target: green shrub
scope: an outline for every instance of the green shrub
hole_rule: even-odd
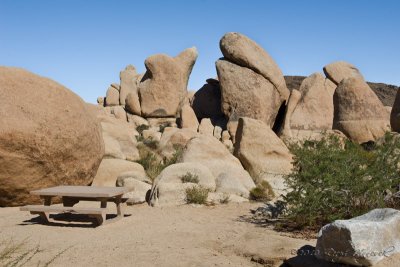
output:
[[[144,130],[148,130],[149,128],[149,126],[144,124],[142,124],[138,126],[137,127],[136,129],[140,136],[141,135],[142,135]]]
[[[272,200],[274,197],[274,193],[272,188],[268,182],[266,181],[261,181],[256,187],[251,190],[250,191],[250,199],[256,201],[264,202]]]
[[[187,188],[186,191],[186,202],[189,204],[206,204],[207,199],[208,197],[209,189],[201,186],[192,186],[194,187]]]
[[[171,158],[161,158],[161,156],[156,153],[152,147],[147,144],[143,143],[138,145],[139,155],[140,159],[135,161],[142,165],[146,172],[149,178],[153,181],[162,171],[164,169],[169,166],[178,162],[182,155],[183,151],[183,147],[175,147],[175,152]],[[158,141],[157,144],[158,147]]]
[[[159,141],[155,140],[151,139],[153,138],[149,138],[147,139],[143,139],[143,141],[142,141],[144,145],[145,145],[151,149],[155,150],[157,149],[159,145]]]
[[[385,196],[394,194],[399,190],[400,180],[399,176],[400,148],[400,141],[387,133],[382,142],[365,146],[346,141],[341,141],[335,136],[326,136],[319,141],[306,141],[303,145],[297,144],[291,145],[290,149],[294,156],[294,169],[292,173],[284,178],[290,191],[285,198],[287,208],[286,215],[289,222],[288,226],[298,229],[308,228],[317,229],[323,225],[338,219],[348,219],[363,214],[374,208],[393,207],[399,207],[399,202],[385,201]]]
[[[178,145],[174,145],[174,150],[175,150],[172,156],[172,157],[164,159],[165,165],[168,166],[176,163],[180,161],[182,158],[183,153],[184,149],[182,146]]]
[[[159,126],[159,132],[163,133],[165,129],[166,128],[170,126],[171,125],[167,122],[163,123]]]
[[[186,174],[180,177],[181,181],[184,183],[197,183],[195,184],[199,183],[199,179],[198,175],[190,173],[191,172],[187,172]]]

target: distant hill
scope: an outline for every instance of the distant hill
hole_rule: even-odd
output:
[[[396,95],[397,92],[400,87],[392,85],[390,85],[382,83],[377,83],[367,82],[372,89],[374,91],[385,106],[393,106]],[[302,76],[284,76],[287,86],[289,90],[295,89],[299,89],[302,82],[306,77]]]

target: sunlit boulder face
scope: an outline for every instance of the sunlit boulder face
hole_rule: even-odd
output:
[[[286,86],[284,78],[281,71],[275,62],[265,50],[252,40],[241,34],[232,32],[224,35],[220,42],[220,47],[224,57],[216,62],[216,67],[221,89],[221,108],[226,117],[232,120],[236,120],[240,117],[247,117],[260,120],[271,127],[273,127],[279,110],[282,105],[289,98],[289,91]]]
[[[174,58],[164,54],[153,55],[146,59],[145,64],[147,70],[142,79],[139,85],[139,92],[142,115],[145,117],[176,117],[183,102],[187,94],[187,86],[189,77],[198,55],[197,49],[193,47],[185,50]]]
[[[41,188],[59,185],[87,185],[91,183],[97,171],[104,152],[104,146],[100,126],[92,112],[87,109],[85,103],[75,94],[61,85],[51,80],[18,68],[0,67],[0,202],[0,206],[12,206],[30,204],[36,199],[30,195],[29,191]]]
[[[344,78],[339,84],[334,95],[334,106],[335,110],[333,128],[342,132],[351,140],[358,143],[364,143],[370,141],[374,141],[383,136],[386,132],[390,130],[390,122],[389,122],[386,109],[376,95],[364,80],[357,78]]]

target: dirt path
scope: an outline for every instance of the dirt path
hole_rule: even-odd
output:
[[[0,241],[12,239],[16,242],[26,239],[25,248],[33,248],[38,244],[43,251],[35,255],[27,266],[37,266],[38,262],[47,262],[63,250],[69,249],[57,257],[50,266],[280,266],[285,258],[293,257],[293,251],[305,245],[315,245],[315,240],[308,241],[284,236],[274,231],[240,220],[240,216],[249,215],[250,209],[260,206],[260,204],[231,204],[212,207],[198,207],[188,206],[157,208],[152,208],[145,205],[127,207],[127,213],[132,214],[120,221],[96,228],[89,227],[53,226],[39,224],[33,215],[26,212],[20,212],[18,208],[0,208]]]

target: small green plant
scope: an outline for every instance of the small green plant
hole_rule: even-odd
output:
[[[256,201],[264,202],[272,200],[274,197],[275,196],[272,188],[268,182],[264,180],[265,181],[262,181],[254,188],[250,191],[250,199]]]
[[[305,229],[316,230],[325,224],[338,219],[348,219],[365,213],[375,208],[391,207],[400,208],[399,199],[393,198],[399,190],[400,180],[399,166],[400,158],[400,141],[388,133],[381,141],[374,144],[361,145],[348,141],[340,141],[336,136],[325,136],[319,141],[307,141],[303,144],[292,144],[290,149],[294,156],[294,168],[292,173],[285,177],[289,192],[284,199],[287,205],[287,227],[293,229]]]
[[[183,148],[179,146],[175,147],[175,151],[171,158],[161,158],[161,156],[156,153],[155,149],[151,148],[145,144],[138,144],[139,155],[140,159],[136,161],[138,163],[142,165],[150,179],[153,181],[160,174],[162,170],[169,166],[178,162],[181,157],[183,152]]]
[[[153,138],[149,138],[147,139],[143,139],[143,141],[142,141],[144,145],[145,145],[151,149],[155,150],[157,149],[159,145],[159,141],[155,140],[151,139]]]
[[[176,163],[180,161],[182,158],[183,153],[184,149],[182,146],[178,145],[174,145],[174,150],[175,150],[172,156],[172,157],[164,159],[165,165],[168,166]]]
[[[167,122],[164,122],[166,123],[161,123],[163,124],[159,125],[159,132],[163,133],[165,129],[166,128],[170,126],[171,125]]]
[[[181,176],[180,178],[183,183],[194,183],[198,184],[199,182],[199,178],[197,174],[193,174],[189,172],[185,173],[187,174]]]
[[[140,136],[141,135],[142,135],[144,130],[148,130],[149,128],[149,126],[144,124],[142,124],[138,126],[137,127],[136,129]]]
[[[202,186],[193,186],[191,187],[186,189],[186,202],[189,204],[206,204],[208,196],[208,194],[210,190],[209,189]]]

